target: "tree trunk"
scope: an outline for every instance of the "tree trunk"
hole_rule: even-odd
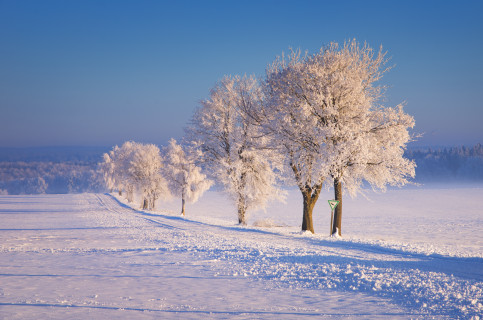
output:
[[[181,213],[184,217],[185,215],[185,199],[184,190],[182,193],[182,208]]]
[[[312,186],[308,183],[303,184],[301,180],[301,176],[300,171],[298,166],[291,162],[291,167],[298,185],[303,197],[303,210],[302,231],[310,231],[314,233],[313,221],[312,216],[313,209],[318,199],[323,184],[323,180],[318,184]]]
[[[239,204],[238,207],[238,218],[239,224],[245,226],[246,224],[246,219],[245,217],[246,209],[243,205]]]
[[[132,186],[128,186],[126,189],[126,195],[128,202],[132,203],[133,201],[134,191],[134,187]]]
[[[145,209],[148,209],[148,200],[145,198],[144,197],[143,204],[143,208],[142,206],[143,210]]]
[[[334,186],[335,200],[339,201],[338,205],[337,206],[334,211],[334,219],[333,223],[332,234],[333,234],[337,232],[340,237],[342,234],[341,224],[342,220],[342,183],[339,178],[334,178]]]
[[[150,204],[150,210],[155,210],[156,205],[156,201],[157,199],[155,195],[151,195]]]
[[[237,195],[237,206],[238,220],[239,224],[245,226],[246,224],[246,213],[247,207],[245,195],[241,192],[238,192]]]
[[[302,231],[310,231],[314,233],[313,221],[312,216],[314,206],[316,202],[316,198],[315,201],[311,196],[310,192],[302,192],[303,198],[303,216],[302,227]]]

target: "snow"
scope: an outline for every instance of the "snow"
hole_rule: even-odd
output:
[[[179,216],[179,201],[158,202],[156,211],[140,211],[136,201],[131,207],[111,194],[33,195],[25,196],[0,195],[0,318],[11,319],[134,319],[228,319],[292,319],[296,318],[339,319],[478,319],[483,312],[483,186],[429,186],[398,189],[379,194],[368,192],[368,198],[343,199],[342,238],[329,237],[330,208],[326,200],[333,198],[331,192],[323,192],[314,210],[315,234],[300,232],[302,200],[298,190],[289,190],[287,203],[273,203],[265,210],[250,213],[247,227],[238,227],[236,208],[220,192],[208,191],[197,203],[188,205],[186,218]]]

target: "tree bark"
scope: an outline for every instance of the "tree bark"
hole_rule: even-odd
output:
[[[246,224],[245,216],[246,210],[244,206],[240,205],[238,207],[238,220],[239,224],[245,226]]]
[[[143,210],[148,209],[148,200],[145,198],[144,197],[143,204]]]
[[[134,190],[133,188],[135,187],[131,186],[128,186],[126,191],[126,195],[128,202],[132,203],[133,201]]]
[[[314,233],[313,221],[312,216],[313,209],[317,201],[320,194],[321,188],[322,190],[323,180],[318,184],[311,186],[310,183],[302,184],[300,171],[298,166],[291,161],[290,165],[295,176],[298,185],[303,197],[303,210],[302,231],[310,231]]]
[[[302,231],[310,231],[314,233],[313,221],[312,216],[314,206],[316,201],[313,201],[313,200],[309,192],[304,192],[302,193],[303,197],[303,216],[302,227]]]
[[[185,199],[184,190],[182,193],[182,208],[181,213],[184,217],[185,215]]]
[[[155,210],[156,208],[156,202],[157,198],[155,197],[153,197],[152,206],[152,210]]]
[[[334,186],[335,200],[338,200],[339,202],[337,206],[334,211],[334,219],[333,223],[332,234],[333,234],[337,232],[340,237],[342,234],[341,221],[342,223],[342,183],[339,178],[334,178]]]
[[[246,214],[247,206],[245,194],[244,195],[243,191],[238,191],[238,199],[237,203],[238,207],[238,218],[239,224],[245,226],[246,224]],[[239,190],[244,190],[246,185],[246,174],[242,173],[240,177],[240,183]],[[241,153],[241,151],[239,151],[239,156]],[[239,158],[243,160],[241,157]]]
[[[151,195],[150,206],[150,210],[155,210],[156,205],[156,201],[157,199],[155,195],[153,195],[155,194]]]
[[[321,191],[322,187],[322,183],[311,187],[307,185],[305,188],[301,189],[302,192],[304,205],[303,212],[302,231],[310,231],[315,234],[314,229],[312,215],[313,209],[317,201]]]

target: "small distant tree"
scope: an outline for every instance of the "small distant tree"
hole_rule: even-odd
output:
[[[102,175],[105,185],[110,192],[112,193],[116,185],[116,182],[114,176],[114,163],[112,159],[111,158],[110,154],[106,153],[104,154],[103,155],[103,162],[99,163],[99,169]]]
[[[45,194],[48,187],[48,185],[45,180],[41,177],[36,177],[34,178],[27,178],[23,180],[25,184],[23,192],[26,194]]]
[[[163,196],[169,197],[169,192],[166,181],[161,173],[162,160],[158,146],[150,144],[142,144],[130,141],[126,141],[121,147],[115,146],[108,154],[104,154],[103,161],[100,166],[107,186],[111,189],[117,188],[120,196],[125,189],[126,193],[126,197],[129,202],[133,201],[135,190],[139,192],[142,198],[142,203],[141,205],[143,209],[154,209],[156,200]]]
[[[197,142],[203,152],[203,160],[211,175],[224,189],[236,204],[239,224],[246,225],[247,210],[263,208],[269,199],[280,199],[284,193],[275,187],[276,177],[273,169],[274,164],[267,155],[268,150],[262,148],[264,137],[258,126],[252,124],[241,110],[257,108],[263,99],[263,94],[257,80],[253,77],[226,76],[210,91],[210,98],[201,102],[201,107],[196,112],[193,118],[192,125],[188,130],[191,140]]]
[[[125,197],[129,202],[133,202],[134,190],[134,185],[133,185],[129,175],[130,162],[136,145],[133,141],[126,141],[121,147],[115,146],[113,148],[109,153],[103,155],[103,163],[101,163],[101,168],[103,172],[104,180],[109,189],[117,189],[120,196],[126,191]]]
[[[159,148],[152,144],[140,144],[134,143],[133,151],[128,170],[129,178],[142,196],[142,208],[151,210],[155,209],[156,200],[163,195],[167,196],[169,193],[167,182],[161,174],[162,159]]]
[[[186,152],[181,145],[177,144],[176,140],[171,139],[168,146],[164,149],[165,160],[164,172],[167,179],[170,190],[173,194],[181,196],[182,204],[181,214],[185,216],[185,203],[195,203],[202,195],[206,191],[213,185],[213,181],[208,179],[205,174],[202,173],[200,167],[196,166],[196,163],[201,156],[200,152],[192,148],[186,148]]]

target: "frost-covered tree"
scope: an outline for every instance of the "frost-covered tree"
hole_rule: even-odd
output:
[[[202,101],[201,106],[196,112],[193,118],[192,125],[188,130],[191,140],[197,142],[203,152],[203,160],[210,174],[224,189],[235,203],[237,208],[239,224],[246,225],[246,215],[248,210],[266,207],[267,201],[279,198],[284,194],[275,187],[276,177],[273,168],[273,163],[269,162],[268,151],[260,147],[266,138],[262,135],[258,126],[252,124],[242,111],[257,108],[263,99],[262,91],[257,81],[254,77],[225,76],[211,91],[209,99]]]
[[[266,99],[263,109],[255,118],[261,119],[265,128],[280,146],[303,197],[304,204],[302,230],[309,230],[313,233],[312,211],[325,181],[333,181],[337,200],[342,200],[342,186],[353,195],[360,190],[363,181],[367,181],[375,187],[383,188],[387,184],[403,184],[407,182],[407,177],[414,175],[414,163],[402,157],[405,146],[410,139],[407,129],[414,125],[413,118],[404,113],[401,106],[394,108],[385,108],[377,103],[383,95],[383,87],[375,85],[387,69],[383,68],[386,60],[381,50],[375,55],[367,45],[360,47],[355,40],[344,44],[342,48],[334,43],[322,48],[317,54],[301,56],[300,51],[294,52],[287,58],[279,58],[267,69],[266,84]],[[341,231],[342,203],[336,209],[335,225]]]
[[[122,195],[123,191],[126,191],[126,197],[129,202],[133,202],[134,190],[134,186],[130,178],[129,173],[130,163],[137,144],[131,141],[126,141],[121,147],[115,146],[113,148],[109,153],[103,155],[103,162],[100,167],[101,167],[106,185],[110,189],[117,188],[119,195]]]
[[[104,160],[100,166],[102,170],[105,182],[108,188],[117,188],[120,195],[124,189],[126,192],[126,197],[129,202],[133,201],[135,191],[139,192],[142,198],[142,208],[147,209],[154,209],[156,200],[163,196],[168,196],[169,192],[166,181],[161,173],[162,160],[158,146],[150,144],[142,144],[130,141],[126,141],[121,147],[115,146],[108,154],[104,154]]]
[[[164,161],[165,165],[163,170],[168,180],[168,186],[173,194],[181,196],[182,204],[181,214],[185,216],[185,203],[195,203],[202,195],[206,191],[213,185],[213,180],[207,179],[206,175],[201,172],[201,168],[196,165],[196,163],[201,156],[200,152],[191,148],[187,148],[183,149],[182,145],[177,144],[176,140],[171,139],[168,146],[164,150]]]
[[[142,196],[142,209],[155,209],[156,200],[160,198],[160,196],[169,196],[169,191],[167,182],[161,174],[162,160],[159,148],[152,144],[143,144],[133,143],[133,150],[128,171],[129,179]]]
[[[335,199],[340,201],[335,210],[334,223],[332,232],[342,235],[342,190],[346,191],[353,197],[359,192],[364,181],[368,182],[373,188],[385,191],[386,185],[401,186],[408,183],[410,178],[415,177],[415,162],[407,159],[403,156],[407,143],[412,140],[407,128],[414,127],[414,119],[403,111],[402,106],[394,108],[379,108],[371,112],[365,129],[356,133],[361,138],[355,139],[346,138],[345,142],[334,144],[335,148],[345,148],[346,152],[339,152],[338,161],[334,163],[331,173],[334,184]]]
[[[99,165],[98,167],[102,175],[105,185],[110,192],[114,192],[113,191],[116,186],[116,183],[114,173],[114,162],[111,157],[110,153],[104,153],[103,156],[103,160]]]
[[[275,60],[273,64],[268,67],[266,73],[265,87],[266,97],[261,110],[253,109],[254,113],[251,118],[258,122],[263,129],[270,134],[272,147],[277,147],[280,154],[284,156],[285,163],[292,173],[295,182],[302,194],[303,202],[302,230],[314,232],[312,213],[326,179],[329,173],[329,168],[326,155],[323,150],[328,129],[321,123],[321,119],[311,111],[306,99],[301,89],[306,83],[308,75],[299,53],[294,52],[287,59],[283,58]]]
[[[24,190],[25,194],[45,194],[46,191],[48,187],[48,185],[44,179],[45,178],[39,177],[35,177],[37,178],[29,178],[25,179],[25,185]]]

